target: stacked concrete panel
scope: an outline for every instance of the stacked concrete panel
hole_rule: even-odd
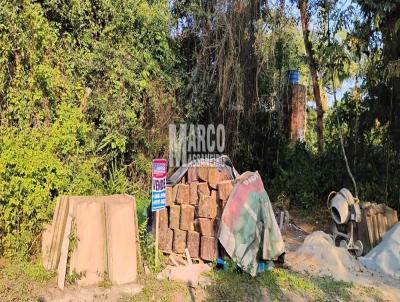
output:
[[[217,241],[217,236],[220,218],[225,205],[233,188],[233,181],[225,171],[217,167],[207,166],[200,166],[198,167],[190,167],[187,172],[175,186],[171,187],[167,187],[167,208],[163,214],[160,213],[159,230],[159,249],[164,252],[171,253],[184,254],[187,247],[191,258],[200,258],[207,261],[212,261],[218,256]],[[165,216],[168,220],[168,227],[165,227]]]
[[[58,271],[58,288],[64,288],[66,274],[76,274],[77,284],[83,286],[94,285],[103,280],[109,280],[114,284],[122,284],[135,282],[137,275],[137,223],[135,199],[128,195],[114,195],[110,196],[63,196],[58,199],[52,223],[46,230],[42,241],[42,250],[43,264],[46,269]],[[168,229],[168,219],[165,214],[163,228]]]
[[[397,211],[391,208],[384,204],[379,204],[367,202],[363,202],[361,205],[361,211],[362,217],[361,222],[357,224],[356,229],[356,239],[362,240],[364,247],[364,255],[370,250],[381,242],[384,234],[398,222]]]

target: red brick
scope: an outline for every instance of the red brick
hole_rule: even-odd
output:
[[[166,204],[167,206],[171,206],[174,202],[173,197],[173,188],[169,186],[167,186],[166,189]]]
[[[186,184],[187,182],[187,175],[183,175],[179,183],[182,184]]]
[[[169,211],[169,227],[172,229],[179,229],[180,219],[180,206],[178,205],[171,205]]]
[[[216,234],[216,230],[217,228],[215,219],[205,218],[198,218],[197,221],[198,227],[199,225],[199,230],[202,236],[214,237]]]
[[[189,167],[187,173],[188,182],[189,184],[193,182],[198,181],[197,168],[198,167]]]
[[[179,204],[189,204],[189,185],[185,184],[179,184],[176,199],[176,203]]]
[[[200,196],[200,194],[209,195],[210,195],[210,190],[208,184],[209,183],[198,183],[197,188],[198,192],[198,196]]]
[[[227,200],[219,200],[221,201],[222,211],[223,211],[226,206],[227,202]]]
[[[218,183],[217,187],[218,191],[218,198],[222,200],[228,200],[230,194],[233,188],[233,182],[230,180],[226,180]]]
[[[199,257],[200,241],[200,234],[197,232],[193,231],[189,231],[187,234],[187,247],[189,251],[190,256],[194,258],[198,258]]]
[[[215,218],[217,214],[217,206],[216,201],[213,197],[201,194],[200,194],[198,210],[198,215],[199,217],[210,218]]]
[[[219,228],[221,220],[221,219],[217,217],[216,219],[215,217],[214,223],[214,227],[215,237],[219,238],[218,237]]]
[[[206,166],[201,166],[197,168],[198,176],[199,179],[207,182],[208,180],[208,168],[210,167]]]
[[[179,186],[178,184],[173,187],[172,196],[172,203],[175,203],[176,201],[177,194]]]
[[[217,257],[217,240],[215,237],[201,236],[201,238],[200,257],[204,260],[211,261],[216,259]]]
[[[217,199],[217,191],[212,189],[210,191],[210,196],[212,197],[213,201],[215,201],[216,203]]]
[[[217,201],[217,217],[222,217],[222,215],[224,207],[224,201],[219,199]]]
[[[194,220],[194,206],[188,205],[181,205],[180,220],[180,229],[183,230],[193,230],[194,228],[193,224]]]
[[[168,213],[167,209],[164,209],[159,211],[159,229],[163,231],[166,231],[164,230],[168,229]],[[155,214],[157,213],[153,212],[154,215],[157,215]]]
[[[176,253],[181,254],[179,253],[184,253],[186,246],[186,236],[187,232],[182,230],[176,229],[174,230],[173,247],[173,252]]]
[[[173,230],[169,229],[166,229],[164,233],[161,233],[160,231],[159,240],[159,249],[162,251],[166,252],[170,252],[172,251],[173,235]]]
[[[220,171],[217,167],[210,167],[209,169],[208,178],[208,182],[210,187],[214,189],[216,189],[219,182],[229,179],[229,177],[226,171],[224,170]]]
[[[196,180],[195,182],[191,182],[189,186],[190,186],[189,191],[190,198],[189,199],[189,203],[193,205],[197,205],[198,203],[198,191],[197,193],[198,187],[198,183]]]

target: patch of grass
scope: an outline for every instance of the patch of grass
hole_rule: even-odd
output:
[[[256,280],[247,274],[238,272],[231,271],[227,272],[219,271],[213,271],[208,274],[215,282],[210,286],[206,288],[207,293],[209,301],[261,301],[263,294],[262,289],[257,282],[254,281]]]
[[[261,274],[254,278],[244,273],[240,273],[232,271],[225,272],[221,271],[215,271],[210,273],[211,278],[216,282],[206,290],[210,301],[259,301],[268,298],[274,301],[282,301],[287,300],[287,294],[294,294],[305,298],[312,301],[334,301],[338,300],[348,301],[352,299],[349,291],[354,285],[348,282],[334,280],[333,278],[329,277],[318,278],[303,274],[295,273],[284,269],[276,268],[267,272]]]
[[[354,284],[350,282],[340,281],[327,276],[328,277],[314,277],[310,280],[325,294],[325,298],[332,300],[339,298],[345,301],[351,301],[351,295],[349,290],[354,287]]]
[[[282,291],[281,286],[278,281],[278,275],[275,270],[271,270],[257,276],[257,279],[261,286],[267,288],[269,296],[273,298],[277,298],[281,296],[282,296]]]
[[[2,277],[6,277],[11,280],[15,280],[23,276],[24,276],[32,281],[39,283],[45,283],[57,275],[55,272],[50,272],[44,269],[41,260],[34,262],[8,262],[1,271]]]
[[[314,298],[318,298],[322,294],[320,290],[310,279],[303,275],[293,273],[287,270],[277,268],[270,271],[264,273],[257,277],[259,283],[268,289],[269,296],[273,299],[281,299],[288,291],[298,294],[302,296],[306,296]]]
[[[4,261],[4,264],[0,268],[0,301],[35,301],[44,288],[54,277],[56,273],[49,272],[44,269],[40,261],[34,262],[14,262]]]
[[[143,276],[143,279],[139,282],[144,283],[144,287],[142,291],[138,294],[134,296],[130,297],[124,297],[121,301],[129,302],[133,302],[138,301],[138,302],[147,301],[163,301],[167,302],[172,301],[185,301],[189,300],[189,292],[188,288],[184,285],[173,281],[165,280],[157,280],[155,275],[149,275],[147,276]]]
[[[99,287],[107,288],[111,288],[112,286],[112,282],[110,280],[107,279],[100,281],[98,284]]]

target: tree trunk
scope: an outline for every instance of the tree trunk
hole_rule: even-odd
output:
[[[251,0],[243,7],[241,12],[240,12],[242,24],[241,25],[242,29],[240,33],[244,38],[240,41],[240,61],[243,74],[243,94],[244,104],[246,113],[255,112],[257,101],[257,68],[258,62],[254,47],[255,39],[255,22],[259,16],[259,0]]]
[[[317,65],[314,57],[311,40],[310,39],[309,25],[308,4],[308,0],[299,0],[298,5],[300,11],[301,17],[303,35],[304,43],[306,51],[308,58],[310,71],[312,79],[313,90],[314,98],[316,104],[317,114],[317,127],[318,147],[318,151],[321,152],[324,150],[324,139],[323,130],[324,126],[323,121],[323,111],[320,91],[317,70]]]

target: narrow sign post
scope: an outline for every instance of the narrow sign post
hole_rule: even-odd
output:
[[[158,256],[159,226],[159,211],[166,208],[166,186],[167,164],[167,159],[154,159],[152,163],[152,211],[156,213],[156,219],[155,223],[156,227],[155,232],[155,261],[156,267],[158,264]]]

